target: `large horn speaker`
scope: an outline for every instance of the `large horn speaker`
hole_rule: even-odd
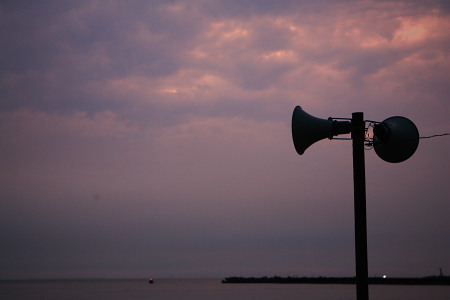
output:
[[[300,106],[296,106],[293,113],[292,120],[292,135],[295,148],[298,154],[302,155],[307,148],[316,142],[325,138],[331,139],[335,135],[347,133],[351,131],[351,122],[333,121],[331,118],[327,119],[321,119],[310,115],[303,110]]]
[[[374,132],[373,143],[375,151],[380,158],[388,162],[395,163],[404,161],[411,157],[415,152],[419,143],[419,133],[417,128],[413,122],[404,117],[399,116],[395,116],[387,119],[375,126],[373,132]]]

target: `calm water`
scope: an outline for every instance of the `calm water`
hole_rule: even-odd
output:
[[[0,281],[0,299],[5,300],[86,300],[131,300],[135,299],[158,300],[208,300],[212,299],[221,300],[285,300],[296,299],[321,300],[356,299],[354,285],[323,285],[283,284],[221,284],[220,279],[160,279],[151,285],[145,280],[68,280],[58,281],[54,280],[36,281]],[[450,286],[378,286],[370,286],[370,300],[450,300]]]

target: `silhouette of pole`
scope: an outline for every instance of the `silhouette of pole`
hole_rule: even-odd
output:
[[[367,233],[366,210],[366,195],[365,172],[364,144],[365,136],[365,124],[362,112],[356,112],[352,114],[352,127],[351,132],[353,144],[353,165],[354,187],[354,204],[355,226],[355,247],[356,269],[356,278],[357,300],[368,300],[368,270],[367,247]]]

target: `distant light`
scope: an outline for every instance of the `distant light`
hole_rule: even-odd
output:
[[[383,278],[387,278],[387,275],[383,275]]]

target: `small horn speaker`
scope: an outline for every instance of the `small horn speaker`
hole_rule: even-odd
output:
[[[294,145],[296,150],[299,155],[302,155],[307,148],[316,142],[325,138],[332,136],[332,119],[322,119],[314,117],[305,112],[300,106],[296,106],[293,113],[292,122],[292,133]]]
[[[333,121],[331,118],[327,119],[321,119],[310,115],[303,110],[300,106],[296,106],[293,113],[292,120],[292,135],[295,148],[298,154],[302,155],[307,148],[316,142],[325,138],[331,138],[335,135],[351,132],[351,122]]]
[[[373,139],[374,149],[377,155],[382,159],[388,162],[397,163],[404,161],[411,157],[415,152],[419,143],[419,133],[417,128],[413,122],[404,117],[399,116],[395,116],[387,119],[381,123],[376,125],[373,130],[374,135]]]

